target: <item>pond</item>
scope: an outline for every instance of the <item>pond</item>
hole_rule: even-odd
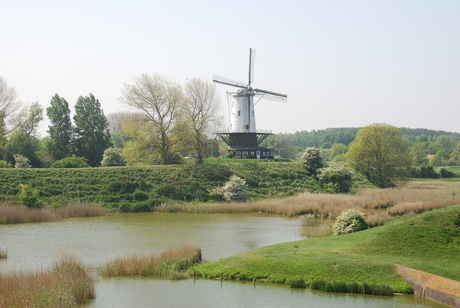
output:
[[[265,246],[283,242],[305,239],[300,233],[305,226],[319,224],[316,219],[305,217],[289,218],[259,214],[180,214],[158,213],[134,213],[132,214],[119,214],[101,217],[69,219],[57,222],[13,225],[0,225],[0,248],[8,252],[8,259],[0,261],[0,273],[7,273],[13,271],[32,271],[51,267],[62,252],[76,253],[86,265],[93,267],[100,266],[110,259],[132,252],[159,252],[169,247],[192,242],[201,246],[203,259],[208,260],[216,260]],[[90,302],[86,307],[250,307],[389,307],[446,307],[429,301],[425,301],[412,296],[377,297],[373,296],[341,295],[303,290],[292,290],[285,286],[256,284],[230,281],[192,280],[174,281],[138,277],[134,278],[98,278],[96,285],[96,299]]]

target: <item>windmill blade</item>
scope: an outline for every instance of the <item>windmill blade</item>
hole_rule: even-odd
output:
[[[255,60],[256,50],[251,48],[250,47],[249,62],[249,73],[248,86],[250,87],[254,80],[254,70]]]
[[[279,96],[265,93],[259,92],[261,93],[256,93],[257,99],[254,99],[254,105],[256,105],[260,100],[264,99],[274,101],[276,102],[287,103],[287,97]]]
[[[246,89],[247,87],[247,85],[245,83],[237,81],[223,77],[217,75],[213,75],[213,82],[219,83],[227,85]]]
[[[287,95],[285,94],[283,94],[271,91],[260,89],[256,88],[255,90],[254,88],[254,92],[258,93],[262,93],[274,96],[277,96],[283,98],[287,98]]]

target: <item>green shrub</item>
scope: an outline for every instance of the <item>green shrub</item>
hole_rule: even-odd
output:
[[[88,163],[87,164],[87,159],[83,157],[79,157],[71,156],[73,157],[69,157],[58,160],[51,164],[50,168],[85,168],[90,167]]]
[[[349,192],[352,185],[352,176],[351,172],[342,165],[331,162],[327,167],[319,169],[317,173],[317,177],[323,187],[327,190],[334,193],[345,193]]]
[[[439,174],[441,178],[454,178],[458,176],[458,175],[451,171],[450,171],[446,168],[440,168],[439,170]]]
[[[334,234],[338,235],[351,233],[366,229],[368,228],[368,224],[365,222],[364,217],[365,214],[360,211],[356,209],[350,209],[341,212],[337,217],[335,221],[331,226],[332,230],[333,230]]]
[[[40,197],[40,191],[29,186],[31,185],[20,185],[20,191],[18,195],[18,198],[21,204],[30,208],[41,208],[45,205],[44,204]]]
[[[143,201],[148,199],[149,198],[149,194],[148,193],[138,189],[137,188],[133,194],[133,200],[136,201]]]
[[[12,164],[7,161],[3,160],[0,160],[0,168],[12,168]]]

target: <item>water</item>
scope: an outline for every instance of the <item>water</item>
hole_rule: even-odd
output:
[[[100,266],[114,257],[133,252],[159,252],[168,247],[192,242],[200,245],[204,260],[215,260],[276,243],[305,239],[299,234],[304,226],[318,224],[313,218],[287,218],[257,214],[178,214],[156,213],[135,213],[101,217],[72,219],[49,223],[10,225],[0,225],[0,249],[8,251],[8,259],[0,261],[0,273],[7,273],[13,271],[32,271],[51,267],[58,258],[60,253],[70,251],[78,254],[84,263],[92,267]],[[96,283],[96,299],[90,302],[86,307],[260,307],[439,307],[445,307],[428,301],[422,301],[412,296],[383,297],[330,294],[308,290],[292,290],[285,286],[267,285],[237,282],[202,280],[193,280],[173,281],[138,277],[134,278],[99,278]]]

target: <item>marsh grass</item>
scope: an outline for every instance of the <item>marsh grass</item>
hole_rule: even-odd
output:
[[[158,254],[138,254],[132,253],[124,257],[119,257],[112,261],[107,262],[105,266],[101,270],[101,275],[105,277],[128,276],[133,276],[137,275],[144,276],[152,276],[173,279],[183,279],[187,278],[186,270],[193,265],[201,262],[201,251],[199,247],[193,244],[186,244],[176,247],[172,247]]]
[[[48,271],[42,271],[35,273],[14,273],[0,276],[0,307],[76,307],[95,296],[94,284],[94,280],[79,260],[73,256],[62,256],[60,261],[56,263],[53,269]]]
[[[312,290],[319,290],[324,292],[341,293],[353,293],[374,295],[389,296],[394,295],[394,291],[392,287],[388,285],[384,284],[370,284],[365,282],[361,284],[355,282],[347,283],[349,282],[340,281],[328,282],[324,280],[313,280],[310,286]]]
[[[211,213],[249,213],[256,212],[282,215],[291,217],[301,215],[311,215],[317,218],[335,219],[342,211],[353,208],[360,210],[366,214],[366,222],[372,227],[381,225],[386,221],[396,217],[420,213],[431,210],[441,208],[460,203],[460,183],[444,181],[411,181],[398,188],[378,189],[364,189],[355,194],[302,193],[296,196],[283,198],[240,203],[236,202],[230,203],[175,204],[163,204],[156,209],[160,212]]]
[[[106,210],[102,206],[95,204],[71,204],[54,209],[48,207],[40,209],[33,209],[22,206],[11,201],[10,201],[0,203],[0,224],[13,224],[20,223],[43,222],[47,222],[54,221],[66,218],[80,217],[101,216],[106,214]]]

